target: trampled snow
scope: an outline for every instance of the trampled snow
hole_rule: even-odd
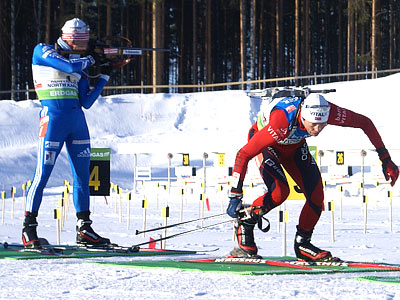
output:
[[[175,94],[137,94],[117,95],[99,98],[92,108],[85,112],[91,135],[92,148],[110,147],[111,151],[111,181],[122,188],[120,212],[119,197],[114,192],[108,197],[92,197],[91,208],[94,229],[114,242],[124,245],[137,244],[160,236],[158,232],[145,235],[135,235],[135,230],[144,228],[142,200],[147,198],[149,205],[146,214],[146,229],[164,225],[160,210],[167,205],[171,208],[168,224],[181,222],[181,200],[183,204],[182,221],[202,217],[200,194],[204,192],[203,181],[203,154],[208,153],[206,173],[207,185],[205,191],[210,204],[210,212],[205,207],[204,216],[223,213],[228,202],[226,181],[227,170],[233,163],[236,152],[246,141],[248,129],[254,121],[262,103],[259,99],[248,98],[245,91],[221,91],[214,92]],[[0,298],[43,299],[273,299],[342,299],[348,297],[363,299],[400,299],[399,285],[358,281],[351,279],[367,274],[281,275],[247,276],[224,273],[208,273],[161,269],[139,269],[99,265],[89,262],[149,259],[183,259],[183,257],[125,258],[33,260],[29,261],[0,260]],[[317,246],[331,251],[333,255],[349,260],[400,263],[399,183],[392,189],[392,223],[389,216],[390,202],[387,193],[389,186],[383,182],[379,161],[368,139],[361,130],[328,126],[319,137],[308,139],[308,144],[316,146],[325,153],[320,162],[323,176],[326,181],[326,201],[335,201],[333,237],[331,212],[324,211],[313,235],[313,241]],[[0,242],[20,243],[23,216],[23,199],[21,185],[32,179],[36,163],[36,148],[40,105],[35,99],[20,102],[0,101],[0,191],[6,191],[4,221],[0,225]],[[374,122],[395,162],[400,163],[400,143],[398,139],[398,98],[395,91],[400,75],[396,74],[384,78],[315,86],[311,88],[336,88],[338,92],[327,94],[326,98],[336,104],[366,115]],[[38,219],[38,234],[56,244],[56,228],[53,212],[64,189],[64,179],[72,183],[70,167],[64,149],[58,160],[45,192]],[[213,228],[166,240],[166,248],[196,250],[220,248],[215,252],[200,255],[204,258],[227,255],[235,245],[231,222]],[[268,213],[272,228],[269,233],[255,232],[259,253],[265,256],[281,256],[284,252],[282,223],[278,233],[277,210]],[[185,185],[173,178],[171,189],[165,190],[168,162],[168,153],[172,154],[172,175],[177,174],[183,158],[181,153],[189,153],[191,166],[197,167],[197,176]],[[299,214],[303,204],[303,200],[288,200],[282,208],[288,210],[286,254],[293,256],[293,239]],[[152,167],[153,181],[139,182],[131,204],[130,225],[128,230],[126,193],[133,191],[134,155],[129,153],[140,152],[136,157],[138,166]],[[247,181],[257,183],[246,188],[245,201],[250,202],[264,192],[251,161]],[[72,203],[61,236],[61,243],[73,244],[75,237],[75,214]],[[365,192],[368,196],[367,223],[365,228],[365,208],[360,187],[362,158],[360,150],[366,150],[365,165]],[[200,222],[195,222],[168,229],[168,235],[199,228]],[[345,167],[335,167],[335,151],[345,151]],[[224,216],[204,221],[204,226],[230,219]],[[225,153],[225,167],[217,167],[218,153]],[[352,166],[355,174],[351,177],[342,178],[348,166]],[[12,186],[16,187],[17,193],[13,209],[10,192]],[[338,182],[345,183],[342,195],[334,184]],[[396,273],[378,273],[383,276],[396,276]],[[177,192],[184,187],[184,197]],[[220,183],[224,189],[219,191]]]

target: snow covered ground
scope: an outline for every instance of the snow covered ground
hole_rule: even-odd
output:
[[[226,167],[231,166],[237,150],[245,143],[248,130],[262,104],[260,100],[248,98],[243,90],[186,94],[118,95],[100,98],[86,114],[92,138],[92,147],[111,147],[111,181],[122,188],[121,214],[119,210],[119,197],[113,193],[110,197],[93,197],[91,209],[94,229],[118,244],[131,245],[159,237],[158,233],[136,236],[134,231],[143,229],[142,199],[147,198],[148,203],[146,228],[162,226],[161,208],[168,204],[170,211],[169,225],[180,221],[181,199],[179,182],[173,181],[171,190],[164,190],[168,164],[167,153],[173,153],[172,168],[182,165],[182,153],[189,153],[191,165],[197,167],[198,177],[202,176],[203,152],[208,153],[206,194],[210,204],[210,211],[205,209],[205,216],[219,214],[225,210],[227,202],[225,184],[223,191],[218,191],[216,181],[211,175],[218,171],[212,167],[217,157],[215,152],[226,153]],[[154,269],[137,269],[93,264],[89,262],[148,259],[172,259],[172,257],[134,258],[76,259],[20,261],[0,260],[0,299],[75,299],[80,298],[95,299],[327,299],[357,298],[362,299],[400,299],[399,285],[358,281],[350,279],[367,274],[285,275],[253,276]],[[335,201],[334,224],[334,241],[332,241],[331,212],[324,212],[315,230],[313,241],[316,245],[329,250],[336,256],[349,260],[400,263],[399,182],[393,189],[392,223],[390,220],[390,200],[387,196],[388,184],[373,185],[378,181],[382,182],[378,158],[367,138],[357,129],[346,129],[330,126],[317,138],[309,138],[308,143],[325,152],[322,162],[324,179],[327,180],[326,201]],[[40,104],[35,101],[0,101],[0,191],[6,191],[4,221],[0,225],[0,242],[16,243],[20,241],[23,218],[23,201],[21,185],[32,178],[36,162],[36,141]],[[398,101],[393,90],[400,78],[400,73],[385,78],[325,85],[314,88],[336,88],[338,92],[326,95],[329,101],[369,116],[377,127],[395,162],[400,163],[400,144],[398,140]],[[167,240],[166,247],[172,249],[220,249],[201,257],[227,255],[234,246],[232,224],[226,223],[217,227]],[[60,156],[46,190],[39,214],[39,234],[55,244],[56,234],[53,210],[57,207],[65,179],[71,182],[70,168],[64,151]],[[133,155],[120,154],[121,144],[133,143],[138,147],[152,148],[137,156],[137,166],[153,166],[153,177],[165,177],[159,188],[155,180],[138,184],[138,191],[131,202],[130,228],[127,228],[127,201],[124,195],[133,190]],[[267,256],[279,256],[284,253],[283,228],[278,232],[277,211],[272,211],[268,216],[272,225],[269,233],[255,232],[260,254]],[[199,218],[202,212],[200,197],[202,179],[198,178],[195,183],[186,184],[183,200],[183,220]],[[287,200],[285,206],[289,213],[286,236],[287,255],[293,255],[293,236],[303,201]],[[343,171],[335,166],[335,151],[345,151],[345,164],[354,166],[355,175],[342,181],[346,181],[342,197],[334,183]],[[367,167],[365,192],[369,197],[366,233],[364,233],[365,208],[362,203],[360,184],[361,149],[367,150],[365,161]],[[61,237],[61,243],[73,243],[75,238],[75,213],[71,205]],[[262,185],[246,188],[245,200],[249,202],[264,191]],[[201,225],[197,222],[167,230],[169,235],[197,228]],[[13,185],[17,188],[13,216],[10,190]],[[230,219],[223,216],[203,222],[204,226]],[[396,273],[378,273],[382,276],[396,276]]]

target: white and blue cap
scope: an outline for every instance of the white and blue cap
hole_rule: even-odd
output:
[[[311,93],[306,97],[301,106],[301,117],[310,122],[315,123],[326,123],[329,117],[330,107],[329,103],[322,94],[315,93]]]
[[[84,22],[78,18],[73,18],[75,19],[68,20],[64,25],[61,30],[62,30],[62,39],[65,40],[89,40],[89,33],[90,29],[88,25]]]

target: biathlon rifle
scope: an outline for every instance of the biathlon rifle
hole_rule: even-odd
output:
[[[248,92],[247,95],[251,97],[261,97],[262,100],[272,101],[273,99],[287,97],[301,97],[305,98],[311,93],[320,93],[324,94],[332,92],[336,92],[336,89],[328,89],[314,90],[307,87],[287,87],[281,88],[275,87],[277,88],[268,88],[261,90],[256,90]]]
[[[109,65],[114,69],[122,67],[130,62],[133,56],[139,56],[143,55],[143,52],[149,52],[153,51],[164,52],[171,52],[171,49],[161,48],[147,48],[133,47],[132,43],[129,39],[125,37],[115,36],[108,37],[96,40],[90,40],[89,42],[88,51],[68,51],[60,50],[56,43],[56,49],[61,55],[65,56],[73,54],[78,54],[82,56],[92,55],[96,62],[95,66],[100,67],[105,65]]]

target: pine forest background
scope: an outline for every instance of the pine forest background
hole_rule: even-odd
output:
[[[90,25],[91,38],[102,38],[106,36],[123,36],[129,38],[135,47],[171,48],[171,52],[145,52],[112,76],[109,86],[150,85],[197,85],[201,83],[220,83],[284,77],[395,69],[400,67],[400,1],[392,0],[178,0],[1,0],[0,5],[0,71],[0,99],[10,99],[10,95],[3,91],[33,88],[31,62],[33,48],[38,42],[55,43],[60,34],[60,29],[66,20],[77,16]],[[174,91],[182,92],[198,91],[193,87],[189,89],[178,88]],[[24,98],[23,94],[11,95],[16,100]],[[169,88],[158,88],[156,92],[166,92]],[[245,88],[242,84],[231,88]],[[296,82],[296,84],[306,84],[309,82]],[[212,89],[227,89],[223,86]],[[328,78],[323,80],[340,80]],[[264,83],[264,87],[272,83]]]

